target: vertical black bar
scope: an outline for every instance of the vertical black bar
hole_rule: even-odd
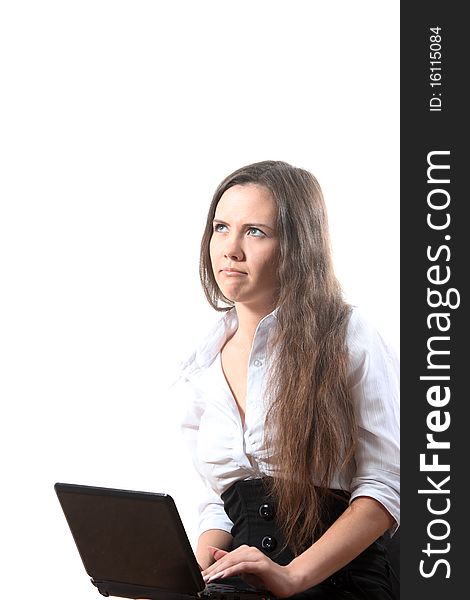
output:
[[[470,511],[465,507],[470,435],[465,409],[470,397],[465,387],[465,370],[470,371],[469,353],[466,348],[468,280],[467,258],[470,254],[466,242],[470,235],[466,230],[466,205],[470,204],[463,181],[470,168],[465,162],[469,154],[464,146],[469,122],[464,89],[468,71],[468,23],[463,13],[464,2],[431,0],[423,3],[401,2],[401,9],[401,288],[402,452],[401,600],[452,600],[469,596],[467,579],[470,574],[468,563],[470,536]]]

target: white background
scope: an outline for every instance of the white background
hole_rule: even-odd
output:
[[[191,541],[195,542],[199,484],[181,442],[175,410],[165,391],[179,363],[217,315],[207,306],[197,278],[199,242],[210,198],[219,181],[239,166],[263,159],[281,159],[313,171],[323,188],[329,210],[336,269],[348,299],[359,305],[398,350],[399,344],[399,2],[354,1],[335,2],[254,0],[222,1],[12,1],[0,4],[1,151],[0,279],[1,408],[1,545],[2,597],[24,596],[50,600],[98,598],[87,578],[53,490],[56,480],[171,493],[176,501]]]

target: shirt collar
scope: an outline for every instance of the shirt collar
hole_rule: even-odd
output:
[[[180,376],[189,376],[201,369],[205,368],[211,364],[220,351],[227,340],[234,334],[238,327],[238,320],[236,310],[232,308],[224,314],[222,318],[218,320],[201,343],[190,356],[187,360],[183,361],[180,366]],[[277,315],[277,308],[260,320],[255,333],[255,338],[260,328],[268,325]]]

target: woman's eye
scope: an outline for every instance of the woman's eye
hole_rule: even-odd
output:
[[[225,224],[219,223],[215,223],[213,227],[214,232],[224,232],[227,230],[227,226]]]
[[[265,234],[259,229],[255,227],[251,227],[247,230],[250,236],[259,237],[263,237]]]

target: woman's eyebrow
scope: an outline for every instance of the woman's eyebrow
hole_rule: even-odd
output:
[[[244,227],[253,227],[266,228],[272,230],[270,231],[275,231],[275,229],[267,224],[263,223],[249,222],[251,223],[246,223],[241,226]],[[228,225],[230,224],[225,221],[220,219],[213,219],[213,223],[224,224],[224,225]]]

